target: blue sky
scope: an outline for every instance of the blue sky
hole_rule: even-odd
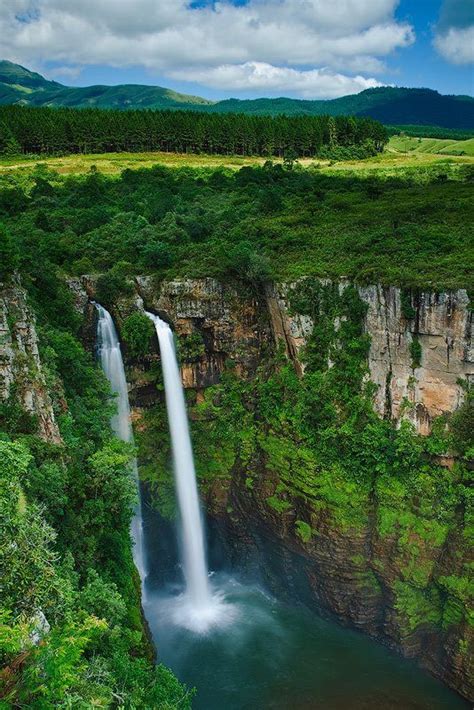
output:
[[[444,93],[473,94],[474,22],[474,0],[232,0],[223,0],[219,3],[181,0],[0,0],[0,57],[17,61],[65,84],[74,85],[133,83],[156,84],[211,98],[270,96],[285,95],[306,98],[332,98],[382,84],[429,87]]]

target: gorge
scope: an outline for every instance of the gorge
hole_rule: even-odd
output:
[[[418,502],[401,488],[405,481],[384,483],[359,480],[355,486],[333,468],[329,490],[324,483],[311,491],[299,469],[314,469],[315,463],[306,444],[299,441],[297,450],[279,450],[277,431],[260,438],[261,453],[250,451],[251,467],[245,466],[245,449],[251,442],[240,441],[238,459],[227,446],[219,418],[219,409],[225,409],[225,398],[238,396],[238,383],[251,383],[262,377],[258,364],[266,359],[285,371],[287,361],[297,379],[288,381],[294,387],[310,374],[303,354],[309,350],[314,321],[327,328],[315,306],[323,303],[335,326],[331,337],[342,337],[345,323],[364,321],[359,336],[371,335],[365,352],[372,382],[379,385],[370,393],[373,409],[403,427],[408,420],[421,435],[428,436],[440,416],[459,407],[465,395],[458,378],[472,374],[472,358],[469,354],[471,320],[466,292],[406,295],[398,289],[375,287],[361,289],[356,300],[350,283],[310,282],[287,286],[268,286],[263,294],[240,293],[211,279],[155,283],[152,279],[137,277],[134,295],[121,298],[112,306],[120,324],[144,304],[174,325],[180,347],[182,380],[187,390],[195,441],[198,473],[209,517],[211,568],[234,571],[251,586],[229,588],[229,578],[219,577],[220,586],[237,607],[260,609],[261,600],[255,580],[278,596],[299,601],[326,617],[367,632],[410,657],[414,657],[468,698],[470,694],[469,644],[473,641],[463,606],[462,592],[455,589],[451,578],[466,564],[456,549],[456,537],[462,534],[461,506],[438,522],[426,506],[440,488],[430,491],[416,480]],[[128,357],[130,393],[143,473],[147,479],[147,464],[163,469],[158,485],[149,479],[151,504],[168,515],[166,459],[149,456],[149,437],[156,433],[157,415],[163,404],[154,364],[157,357],[149,340],[144,358]],[[171,650],[183,644],[161,621],[153,629],[166,662],[179,666]],[[163,579],[156,565],[171,569],[177,560],[158,542],[153,598],[164,604]],[[90,319],[88,300],[95,292],[95,279],[69,280],[79,309]],[[433,451],[439,477],[455,475],[457,462]],[[412,342],[421,342],[421,362],[414,367]],[[338,300],[349,296],[368,307],[360,310]],[[259,620],[271,639],[272,622],[263,613]],[[328,372],[342,366],[334,356],[323,365]],[[156,540],[173,533],[163,519]],[[277,615],[286,613],[267,599],[264,605]],[[246,411],[239,409],[239,422],[248,427]],[[318,631],[331,635],[333,626]],[[162,435],[161,447],[168,447]]]
[[[347,168],[266,163],[259,168],[145,167],[107,176],[94,166],[87,175],[59,175],[44,165],[5,173],[0,194],[0,279],[0,476],[2,601],[0,619],[3,640],[0,699],[28,706],[181,708],[312,707],[316,701],[327,707],[465,707],[472,697],[472,365],[472,298],[467,223],[472,177],[467,162],[440,163],[432,168]]]

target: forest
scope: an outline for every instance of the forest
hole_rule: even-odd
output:
[[[339,158],[363,158],[381,151],[388,138],[385,128],[378,122],[368,118],[317,116],[249,116],[242,114],[224,115],[185,111],[136,110],[124,111],[114,110],[0,106],[0,154],[17,154],[97,153],[128,151],[153,151],[272,156],[312,156],[331,157],[332,152]]]

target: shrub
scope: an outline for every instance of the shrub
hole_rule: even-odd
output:
[[[197,362],[205,352],[205,347],[203,339],[200,333],[195,331],[188,335],[181,336],[179,340],[179,356],[181,361],[188,363]]]
[[[411,292],[403,289],[401,292],[401,309],[403,317],[407,320],[411,320],[416,316],[416,312],[412,305],[411,300]]]
[[[172,250],[164,243],[159,241],[157,242],[152,242],[144,245],[141,254],[141,260],[144,266],[156,269],[162,269],[170,267],[173,260]]]
[[[411,362],[412,370],[421,366],[422,348],[418,336],[414,335],[410,344],[410,350]]]
[[[311,540],[312,534],[312,530],[311,526],[307,523],[298,519],[295,524],[296,529],[296,533],[303,543],[307,543]]]
[[[136,311],[126,318],[121,329],[122,336],[127,346],[128,351],[132,357],[139,358],[144,357],[149,351],[151,339],[155,333],[152,321],[143,313]]]
[[[10,234],[4,226],[0,224],[0,281],[3,281],[10,277],[18,266],[19,262],[19,256],[17,247],[13,239]]]

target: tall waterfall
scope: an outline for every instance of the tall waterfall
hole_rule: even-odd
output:
[[[116,394],[117,413],[111,419],[111,428],[120,440],[133,443],[133,433],[130,418],[130,410],[127,385],[120,345],[115,327],[110,313],[99,304],[95,304],[99,315],[97,330],[97,337],[102,368],[110,384],[112,392]],[[143,584],[145,577],[145,571],[142,512],[140,494],[138,490],[138,501],[131,525],[131,531],[134,544],[133,553],[134,561]],[[132,467],[138,487],[138,474],[136,458],[132,462]]]
[[[189,429],[183,389],[173,341],[173,334],[167,323],[151,313],[147,313],[154,323],[159,342],[164,380],[167,410],[172,447],[175,479],[182,529],[183,567],[186,585],[186,595],[188,603],[194,616],[202,621],[213,616],[214,605],[209,586],[203,529]]]

